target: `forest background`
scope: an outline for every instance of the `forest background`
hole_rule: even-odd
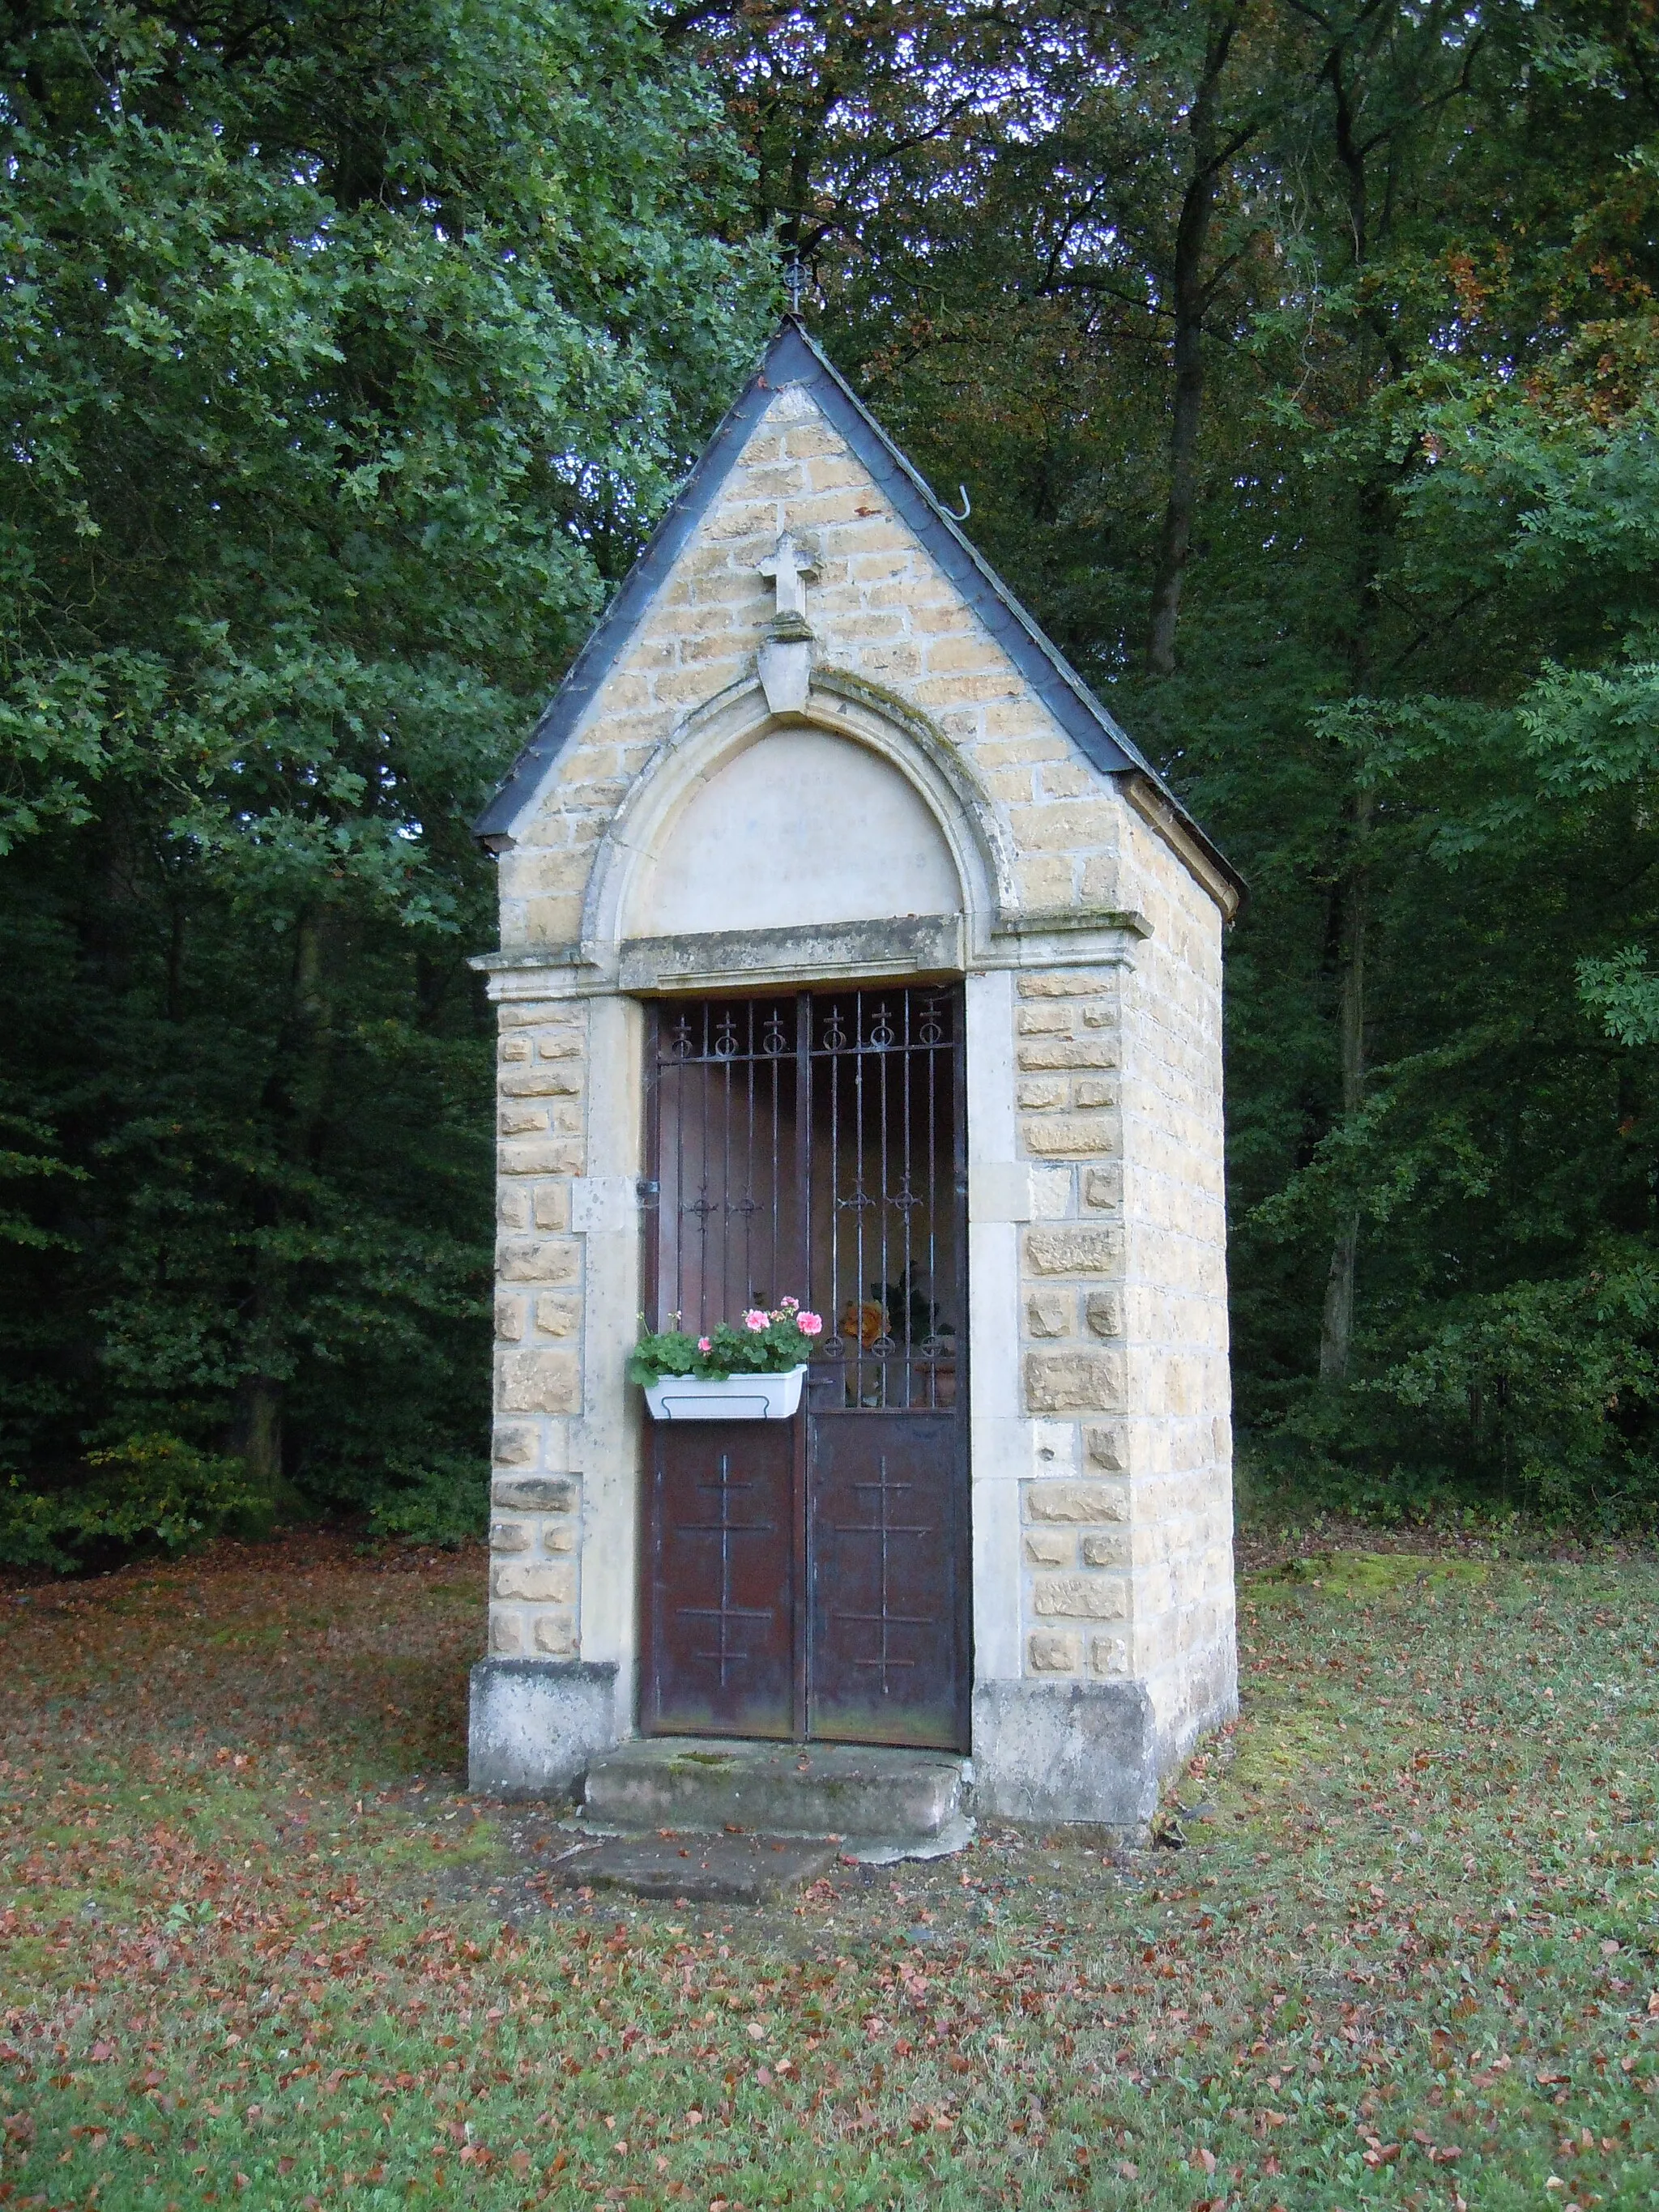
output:
[[[0,375],[7,430],[0,471],[0,1561],[58,1566],[306,1510],[356,1512],[384,1534],[459,1534],[483,1515],[489,1252],[491,1022],[465,956],[492,941],[492,877],[465,827],[750,364],[798,264],[811,328],[936,486],[968,486],[975,539],[1246,873],[1252,898],[1229,944],[1229,1104],[1236,1387],[1247,1482],[1257,1498],[1396,1514],[1524,1511],[1611,1528],[1659,1513],[1659,972],[1649,963],[1659,915],[1659,16],[1649,0],[720,0],[654,9],[641,0],[183,0],[161,6],[24,0],[0,33]]]

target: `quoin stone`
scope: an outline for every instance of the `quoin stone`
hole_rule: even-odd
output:
[[[971,1808],[1012,1820],[1144,1831],[1165,1777],[1237,1707],[1222,1109],[1222,945],[1243,890],[1233,871],[791,317],[783,325],[477,827],[499,867],[500,951],[478,957],[499,1016],[497,1301],[489,1651],[472,1680],[472,1786],[502,1796],[559,1796],[667,1711],[679,1734],[907,1745],[958,1759]],[[700,1439],[663,1435],[625,1371],[643,1308],[665,1320],[671,1272],[702,1297],[817,1299],[826,1321],[793,1427],[715,1422]],[[749,1151],[733,1165],[733,1066],[750,1087]],[[683,1101],[725,1098],[722,1153]],[[674,1041],[703,1088],[672,1091]]]

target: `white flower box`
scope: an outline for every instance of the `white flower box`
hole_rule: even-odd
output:
[[[652,1415],[659,1420],[780,1420],[792,1418],[799,1407],[806,1367],[805,1363],[779,1373],[738,1375],[715,1379],[668,1376],[645,1388],[647,1401]]]

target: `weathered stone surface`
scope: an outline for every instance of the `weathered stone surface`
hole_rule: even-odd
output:
[[[1081,1664],[1083,1648],[1081,1636],[1073,1632],[1041,1631],[1033,1632],[1028,1638],[1028,1662],[1033,1673],[1075,1674]]]
[[[498,1424],[495,1429],[492,1443],[492,1457],[496,1465],[509,1466],[533,1463],[538,1454],[539,1440],[535,1428],[509,1424]],[[511,1502],[501,1498],[497,1490],[496,1503]]]
[[[1106,1339],[1120,1337],[1124,1334],[1124,1315],[1122,1296],[1115,1291],[1089,1291],[1085,1298],[1085,1316],[1087,1328],[1093,1335]]]
[[[538,1563],[505,1559],[492,1568],[492,1595],[498,1600],[540,1603],[572,1604],[576,1595],[576,1573],[573,1562]]]
[[[1077,1555],[1077,1541],[1073,1535],[1058,1529],[1032,1529],[1024,1537],[1024,1553],[1028,1563],[1035,1565],[1057,1567],[1073,1565]]]
[[[1045,1158],[1097,1157],[1115,1149],[1116,1133],[1112,1121],[1104,1116],[1078,1114],[1049,1115],[1027,1123],[1025,1133],[1026,1147],[1035,1155]]]
[[[1022,975],[1018,981],[1018,992],[1023,998],[1081,998],[1102,994],[1115,988],[1113,978],[1104,975],[1091,975],[1081,970],[1066,970],[1056,973]]]
[[[556,1339],[572,1336],[580,1326],[581,1311],[580,1297],[574,1294],[542,1293],[536,1297],[534,1310],[535,1328],[539,1334]]]
[[[502,1520],[493,1522],[489,1533],[489,1547],[493,1553],[504,1554],[527,1552],[532,1547],[532,1531],[529,1524],[524,1522]]]
[[[1039,1617],[1084,1620],[1119,1620],[1127,1617],[1127,1584],[1119,1577],[1081,1575],[1066,1576],[1045,1575],[1037,1577],[1034,1595],[1034,1608]]]
[[[499,1141],[497,1150],[498,1173],[531,1176],[569,1176],[581,1174],[583,1156],[581,1146],[563,1140],[511,1138]]]
[[[596,1756],[615,1743],[615,1663],[520,1658],[483,1661],[472,1668],[470,1680],[469,1788],[479,1796],[510,1799],[556,1798],[568,1796]]]
[[[1127,1487],[1103,1482],[1036,1481],[1026,1491],[1026,1510],[1032,1522],[1080,1524],[1119,1522],[1128,1518]]]
[[[1097,1209],[1116,1209],[1121,1207],[1123,1194],[1122,1171],[1121,1166],[1109,1165],[1103,1167],[1092,1167],[1086,1170],[1084,1179],[1084,1198],[1085,1205]]]
[[[684,1843],[672,1833],[663,1836],[614,1838],[578,1848],[553,1861],[547,1869],[550,1879],[562,1887],[606,1888],[666,1902],[759,1904],[817,1879],[835,1864],[840,1847],[834,1842],[793,1837],[692,1835]]]
[[[1027,1352],[1024,1364],[1027,1407],[1037,1413],[1087,1413],[1114,1410],[1122,1406],[1127,1382],[1121,1355],[1097,1349]]]
[[[1129,1448],[1126,1430],[1116,1425],[1090,1426],[1085,1432],[1085,1455],[1091,1466],[1109,1472],[1119,1473],[1127,1471],[1129,1464]]]
[[[501,1282],[563,1285],[575,1281],[580,1274],[580,1250],[576,1242],[560,1239],[502,1239],[497,1251],[497,1275]]]
[[[541,1060],[526,1066],[502,1068],[498,1079],[498,1095],[503,1097],[524,1098],[580,1095],[582,1079],[579,1064],[563,1059],[551,1062]]]
[[[1028,1265],[1035,1274],[1103,1277],[1121,1272],[1125,1256],[1122,1232],[1115,1227],[1082,1223],[1034,1226],[1025,1233],[1025,1250]]]
[[[1159,1779],[1155,1716],[1150,1694],[1144,1683],[997,1681],[977,1685],[974,1697],[975,1809],[1019,1823],[1042,1826],[1059,1823],[1099,1825],[1137,1839],[1144,1834],[1157,1805]]]
[[[1021,1044],[1018,1054],[1018,1064],[1024,1070],[1060,1069],[1109,1069],[1115,1065],[1115,1048],[1103,1039],[1075,1040],[1067,1037],[1046,1039]]]
[[[961,1815],[961,1760],[945,1753],[823,1744],[808,1746],[663,1737],[626,1743],[589,1771],[584,1797],[585,1815],[595,1825],[623,1828],[672,1827],[718,1833],[734,1826],[781,1834],[926,1839],[943,1835]]]
[[[506,1413],[569,1413],[580,1410],[580,1371],[574,1353],[549,1352],[510,1352],[501,1354],[498,1373],[498,1407]]]
[[[1032,1292],[1026,1300],[1026,1328],[1030,1335],[1044,1338],[1060,1338],[1071,1334],[1073,1315],[1073,1298],[1056,1292]]]
[[[579,1479],[568,1474],[531,1476],[495,1476],[492,1486],[492,1502],[499,1508],[537,1512],[565,1513],[574,1511],[579,1498]]]
[[[1128,1537],[1126,1532],[1112,1531],[1104,1533],[1085,1534],[1081,1540],[1081,1551],[1084,1565],[1091,1567],[1121,1567],[1128,1565],[1129,1554]]]
[[[540,1184],[533,1191],[533,1218],[537,1229],[556,1232],[567,1231],[570,1224],[570,1182],[567,1180]]]

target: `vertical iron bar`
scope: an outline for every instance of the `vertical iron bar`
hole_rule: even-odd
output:
[[[661,1024],[659,1007],[653,1001],[646,1007],[645,1027],[644,1176],[658,1180],[658,1205],[654,1213],[647,1205],[641,1207],[642,1305],[653,1330],[662,1327],[660,1307],[661,1245],[664,1216],[661,1205],[660,1128],[662,1067],[660,1058]]]
[[[840,1197],[841,1183],[839,1070],[833,1054],[826,1058],[826,1076],[830,1107],[830,1150],[828,1188],[830,1222],[831,1265],[830,1317],[846,1345],[841,1293],[841,1215]],[[845,1357],[853,1357],[856,1375],[856,1344]]]
[[[931,1285],[938,1285],[939,1229],[940,1206],[938,1158],[938,1049],[929,1047],[927,1059],[928,1122],[928,1270]],[[930,1382],[929,1406],[936,1409],[939,1401],[937,1368]]]
[[[864,1090],[864,1037],[863,992],[854,992],[854,1017],[853,1039],[854,1107],[854,1190],[860,1202],[855,1207],[856,1284],[854,1296],[859,1307],[859,1404],[863,1406],[865,1375],[862,1315],[866,1281],[864,1222],[866,1194],[864,1184],[864,1170],[866,1144]]]
[[[902,1277],[908,1286],[907,1294],[903,1405],[908,1409],[916,1398],[916,1350],[909,1317],[914,1310],[915,1286],[912,1227],[915,1191],[912,1177],[911,1079],[913,993],[907,988],[901,998],[902,1153],[900,1186],[906,1201],[902,1209],[903,1264]]]
[[[699,1302],[696,1319],[692,1327],[694,1334],[706,1327],[705,1312],[709,1260],[709,1228],[708,1196],[710,1134],[709,1126],[711,1081],[708,1050],[710,1009],[705,1002],[702,1011],[703,1050],[701,1057],[700,1085],[702,1108],[701,1179],[699,1196],[702,1209],[696,1217],[699,1226]]]
[[[797,1741],[806,1741],[811,1733],[811,1640],[812,1556],[810,1491],[813,1438],[810,1364],[801,1415],[795,1424],[793,1610],[794,1665],[794,1732]],[[812,999],[804,991],[796,999],[795,1081],[796,1086],[795,1174],[798,1216],[799,1282],[790,1291],[810,1307],[812,1300],[811,1243],[812,1110],[811,1092]]]
[[[884,1310],[882,1335],[890,1344],[895,1343],[891,1313],[887,1302],[890,1291],[890,1101],[891,1072],[890,1052],[884,1048],[877,1060],[880,1170],[880,1196],[879,1221],[881,1301]],[[885,1407],[890,1399],[888,1379],[894,1370],[894,1357],[890,1351],[881,1364],[881,1403]]]
[[[967,1408],[969,1404],[968,1326],[970,1289],[968,1270],[968,1163],[964,994],[960,984],[948,994],[951,1075],[952,1079],[953,1134],[952,1150],[954,1274],[960,1298],[957,1358],[954,1435],[955,1438],[957,1566],[954,1603],[958,1741],[966,1747],[970,1741],[973,1629],[972,1607],[972,1550]]]
[[[781,1241],[781,1064],[783,1054],[773,1054],[770,1062],[770,1145],[771,1160],[769,1265],[775,1282],[781,1279],[782,1267]]]
[[[732,1055],[728,1054],[720,1058],[720,1082],[721,1184],[720,1212],[720,1307],[717,1318],[727,1318],[731,1297],[732,1152],[733,1109],[732,1092]],[[717,1031],[717,1049],[720,1036]]]
[[[684,1210],[685,1120],[689,1104],[687,1080],[684,1066],[676,1060],[673,1080],[675,1162],[673,1192],[674,1213],[673,1226],[675,1279],[674,1284],[675,1311],[683,1313],[684,1304],[685,1224]]]
[[[748,1006],[744,1080],[746,1121],[746,1157],[743,1208],[744,1271],[752,1289],[755,1273],[753,1243],[754,1206],[754,1184],[756,1177],[756,1103],[755,1099],[756,1006],[752,1000]],[[775,1303],[775,1290],[768,1290],[767,1302]]]

